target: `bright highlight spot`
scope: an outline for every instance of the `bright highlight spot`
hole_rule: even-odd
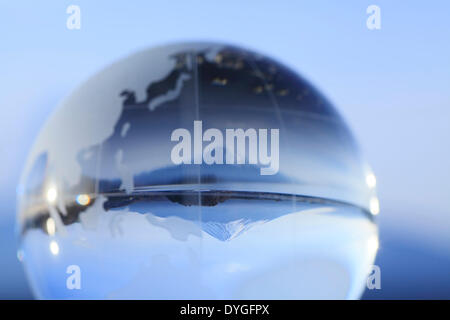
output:
[[[370,211],[373,215],[377,215],[379,213],[380,209],[379,205],[379,201],[377,197],[373,197],[370,201]]]
[[[368,245],[368,249],[370,253],[370,254],[375,255],[379,247],[379,244],[378,237],[374,236],[369,239],[367,245]]]
[[[46,229],[48,234],[50,235],[54,235],[56,231],[56,227],[55,222],[51,217],[47,219],[46,224]]]
[[[50,250],[50,252],[54,255],[58,255],[59,253],[59,246],[57,242],[55,241],[51,241],[49,246]]]
[[[48,202],[50,203],[54,203],[56,201],[57,197],[58,196],[57,191],[55,187],[52,187],[48,189],[46,196]]]
[[[371,173],[366,176],[366,182],[369,188],[374,188],[376,185],[376,178],[374,174],[372,173]]]
[[[76,202],[80,205],[86,206],[87,205],[90,203],[90,199],[89,195],[85,194],[81,194],[76,197]]]

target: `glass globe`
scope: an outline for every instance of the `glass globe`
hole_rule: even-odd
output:
[[[333,106],[314,88],[291,69],[265,56],[233,46],[213,43],[184,43],[155,48],[137,53],[108,67],[85,82],[68,97],[50,118],[40,133],[28,158],[18,190],[18,222],[21,240],[20,254],[34,292],[38,298],[81,299],[245,299],[358,298],[364,288],[369,267],[373,262],[377,248],[377,229],[373,216],[378,213],[378,201],[375,194],[375,177],[363,160],[348,128]]]

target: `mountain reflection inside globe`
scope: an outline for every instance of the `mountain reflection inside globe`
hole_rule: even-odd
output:
[[[24,264],[36,296],[43,298],[246,299],[356,298],[363,290],[368,269],[376,254],[377,230],[371,210],[376,199],[374,176],[361,157],[349,130],[332,105],[314,88],[290,69],[264,56],[232,46],[207,43],[189,43],[161,47],[138,53],[113,65],[91,78],[64,101],[42,130],[30,154],[20,185],[18,222],[20,226]],[[73,288],[67,278],[75,271],[79,273],[80,286]]]

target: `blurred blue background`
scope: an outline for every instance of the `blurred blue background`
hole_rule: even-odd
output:
[[[377,176],[381,212],[378,218],[380,229],[380,248],[376,264],[381,267],[381,290],[367,290],[363,298],[450,298],[450,22],[450,1],[386,1],[382,0],[345,2],[329,1],[160,1],[9,1],[2,0],[0,6],[0,85],[1,89],[0,150],[2,157],[0,171],[0,298],[32,298],[23,271],[16,257],[15,216],[15,189],[29,149],[48,115],[71,90],[101,68],[139,49],[180,40],[211,40],[229,42],[265,53],[293,67],[325,93],[349,122]],[[71,3],[81,7],[81,30],[68,30],[66,9]],[[381,30],[368,30],[366,8],[373,3],[381,8]]]

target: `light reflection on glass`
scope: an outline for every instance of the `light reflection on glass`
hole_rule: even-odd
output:
[[[49,246],[50,250],[51,253],[56,256],[57,255],[58,255],[60,250],[59,247],[59,246],[57,242],[53,240],[54,241],[51,241]]]
[[[379,214],[380,209],[379,205],[379,201],[377,197],[373,197],[370,201],[370,210],[373,215],[375,215]]]
[[[366,182],[369,188],[375,188],[376,184],[376,176],[372,173],[371,173],[366,176]]]
[[[48,234],[50,235],[54,235],[56,231],[56,227],[55,222],[53,219],[54,218],[49,217],[46,221],[46,229]]]
[[[89,196],[90,195],[85,194],[81,194],[76,197],[76,202],[80,205],[81,205],[85,206],[89,204],[91,200]]]
[[[48,202],[51,203],[55,203],[56,200],[58,195],[57,189],[55,187],[51,187],[47,190],[46,197]]]

